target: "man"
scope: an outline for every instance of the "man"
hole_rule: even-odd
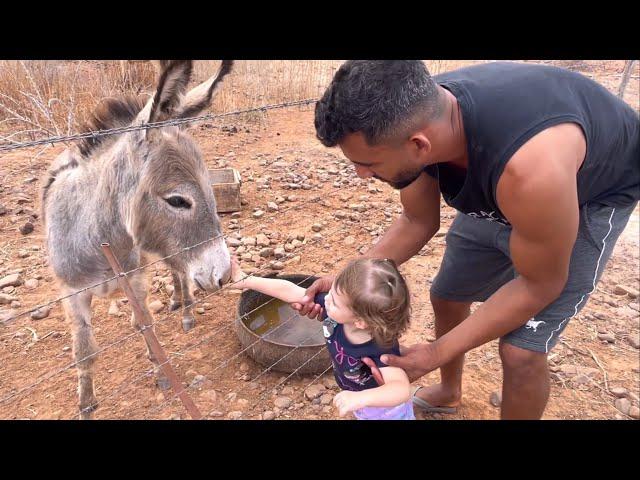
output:
[[[503,367],[502,419],[540,419],[547,403],[550,386],[547,357],[569,320],[585,306],[640,196],[640,144],[638,115],[627,105],[598,84],[576,73],[549,66],[500,62],[473,66],[431,77],[422,61],[349,61],[342,65],[315,110],[316,135],[326,147],[339,146],[361,178],[374,177],[400,190],[403,212],[366,256],[394,259],[398,265],[415,255],[440,228],[440,196],[459,212],[446,236],[447,248],[429,294],[435,315],[437,341],[405,348],[401,357],[389,355],[381,361],[405,369],[412,381],[440,367],[441,383],[416,390],[413,403],[429,411],[455,411],[461,400],[461,380],[465,352],[500,337],[499,349]],[[321,277],[307,291],[308,303],[292,305],[303,314],[316,317],[320,306],[312,304],[315,293],[328,290],[333,277]],[[485,302],[470,316],[471,302]]]

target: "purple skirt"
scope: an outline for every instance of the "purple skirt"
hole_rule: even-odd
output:
[[[366,407],[353,412],[355,417],[359,420],[415,420],[412,400],[410,400],[394,407]]]

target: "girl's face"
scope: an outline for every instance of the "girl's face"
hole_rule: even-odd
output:
[[[360,322],[359,318],[355,316],[349,307],[349,299],[346,295],[339,292],[337,290],[334,283],[325,298],[325,302],[326,312],[329,317],[338,323],[344,324]]]

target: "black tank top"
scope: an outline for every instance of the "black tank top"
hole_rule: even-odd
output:
[[[588,202],[596,202],[611,206],[629,205],[640,198],[640,123],[638,115],[632,108],[597,83],[580,74],[556,67],[505,62],[495,62],[465,68],[434,76],[434,80],[453,94],[459,102],[466,136],[469,162],[466,173],[454,170],[445,163],[430,165],[424,169],[430,175],[438,179],[444,200],[452,207],[468,215],[508,224],[496,203],[496,186],[507,162],[518,149],[533,136],[545,129],[558,124],[570,122],[580,125],[586,138],[587,154],[577,176],[578,201],[580,206]]]

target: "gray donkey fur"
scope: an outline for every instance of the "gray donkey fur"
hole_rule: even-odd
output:
[[[50,263],[64,295],[114,276],[101,250],[101,242],[108,242],[124,271],[134,269],[154,257],[163,257],[212,238],[216,238],[165,261],[173,271],[175,290],[172,300],[172,310],[186,305],[183,329],[187,330],[195,324],[190,309],[191,300],[190,283],[206,291],[215,291],[230,278],[230,258],[222,233],[207,169],[195,143],[182,128],[172,126],[131,132],[114,136],[90,138],[60,154],[52,164],[42,192],[42,205]],[[232,67],[233,61],[223,61],[216,75],[188,92],[186,91],[192,69],[192,61],[162,61],[156,94],[145,103],[135,99],[109,100],[96,109],[88,130],[149,123],[193,116],[208,107],[219,84]],[[91,321],[91,302],[93,295],[108,296],[118,288],[115,280],[62,301],[72,331],[74,359],[77,363],[80,418],[90,419],[97,405],[94,393],[93,377],[97,348]],[[146,310],[147,289],[145,273],[142,269],[128,277],[137,298]],[[147,354],[154,366],[159,388],[168,388],[168,383],[147,345]],[[140,330],[141,320],[132,315],[131,325]]]

